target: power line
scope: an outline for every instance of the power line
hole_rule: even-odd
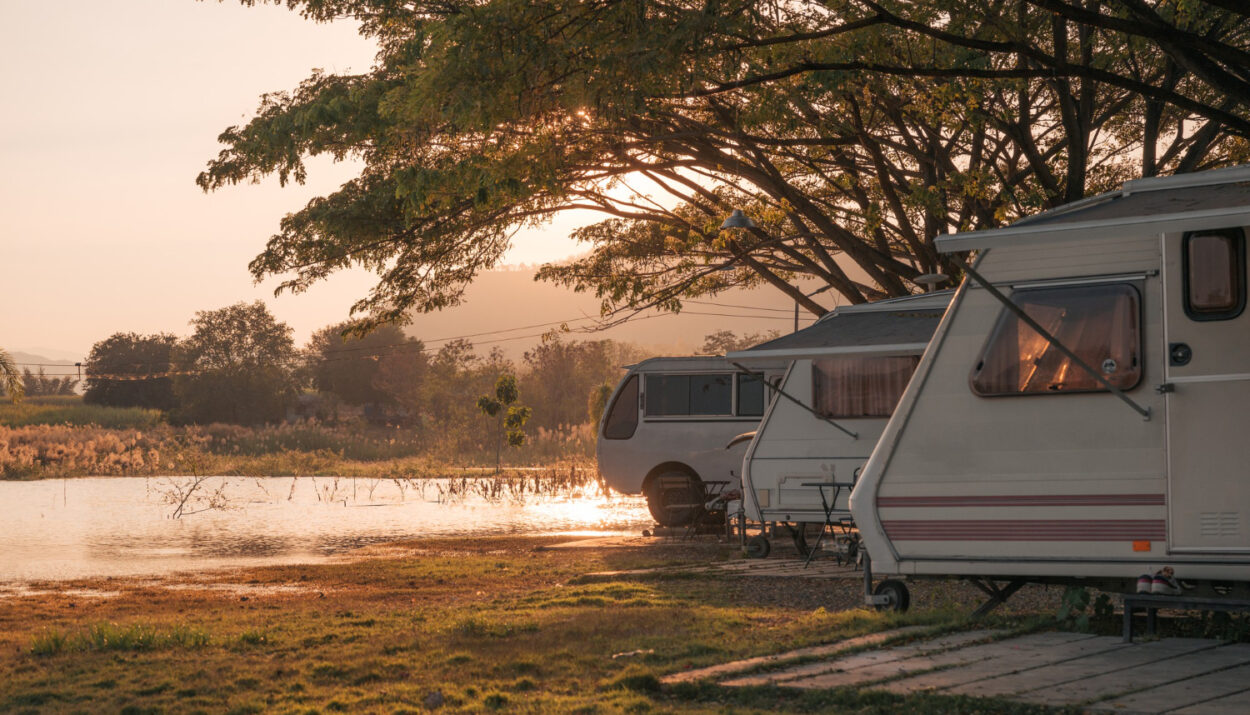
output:
[[[335,362],[360,359],[378,359],[388,351],[393,354],[405,352],[403,348],[413,348],[419,341],[423,346],[412,354],[432,353],[431,349],[425,346],[425,341],[414,340],[409,342],[377,346],[364,346],[338,349],[333,353],[368,351],[372,354],[328,357],[318,362]],[[82,366],[88,370],[87,378],[102,380],[133,381],[205,374],[211,370],[168,370],[143,374],[119,373],[91,373],[90,362],[83,362]],[[453,337],[435,338],[428,341],[445,343],[468,338],[502,334],[530,328],[560,325],[592,319],[584,316],[570,320],[549,322]],[[789,317],[701,311],[684,311],[680,313],[664,313],[638,317],[634,321],[676,316],[681,314],[773,320],[789,320]],[[477,341],[476,345],[486,345],[545,336],[546,332]],[[301,366],[308,362],[303,358],[294,358],[286,360],[271,362],[262,366]],[[82,377],[79,373],[45,373],[42,377]],[[23,366],[35,365],[47,367],[68,367],[63,364],[16,363]],[[131,363],[140,368],[143,363]]]

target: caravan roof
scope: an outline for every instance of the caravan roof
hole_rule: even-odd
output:
[[[1250,221],[1250,164],[1213,171],[1128,181],[1120,190],[1092,197],[1023,219],[1005,228],[960,233],[938,237],[934,243],[940,252],[948,253],[1010,245],[1023,246],[1046,241],[1129,238],[1141,235],[1144,225],[1152,232],[1209,230],[1235,224],[1244,225]]]
[[[918,354],[924,351],[951,299],[951,290],[837,308],[807,328],[742,351],[728,353],[726,357],[733,361],[748,363],[766,360],[790,360],[839,354],[878,355],[903,354]]]

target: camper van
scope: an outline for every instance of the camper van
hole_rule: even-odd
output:
[[[947,291],[837,308],[806,329],[742,351],[726,355],[731,363],[744,368],[781,361],[792,362],[778,389],[782,396],[771,403],[747,449],[742,468],[744,510],[748,519],[763,522],[799,522],[823,524],[829,516],[849,517],[847,502],[851,485],[871,453],[953,295]]]
[[[736,435],[756,429],[771,397],[763,380],[779,380],[786,363],[764,360],[752,374],[741,372],[722,357],[660,357],[632,365],[612,395],[599,424],[596,454],[600,472],[609,486],[625,494],[645,493],[650,513],[661,526],[684,526],[700,511],[689,506],[704,503],[710,495],[737,490],[745,445],[726,450],[726,446]]]
[[[1131,591],[1139,578],[1171,568],[1186,594],[1246,594],[1250,571],[1250,320],[1247,303],[1247,228],[1250,224],[1250,165],[1222,170],[1126,182],[1121,189],[1026,219],[1006,228],[939,237],[937,247],[948,255],[975,252],[964,279],[854,489],[849,506],[876,571],[890,574],[965,577],[990,587],[1034,581],[1074,582]]]

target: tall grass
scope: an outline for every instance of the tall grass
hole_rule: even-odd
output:
[[[0,427],[0,477],[11,479],[87,475],[110,475],[159,474],[162,439],[160,435],[129,429],[108,429],[97,427],[72,427],[64,425],[34,425],[22,427]]]
[[[17,404],[0,403],[0,425],[15,427],[37,425],[97,426],[112,429],[149,429],[164,422],[161,411],[141,408],[120,408],[83,404],[80,398],[69,396],[63,398],[32,398]]]
[[[455,476],[453,466],[492,467],[496,464],[493,435],[484,440],[466,439],[466,431],[429,424],[420,429],[375,426],[360,422],[345,422],[332,425],[314,422],[250,427],[222,424],[177,426],[165,424],[160,411],[85,405],[78,396],[36,397],[18,404],[0,404],[0,479],[18,479],[54,477],[189,474],[187,464],[195,464],[200,474],[381,476],[388,479],[418,476]],[[557,463],[585,464],[592,458],[595,441],[594,426],[586,424],[556,429],[537,429],[528,434],[525,446],[505,449],[504,463],[518,467],[548,466]]]
[[[178,427],[161,424],[148,429],[110,429],[105,427],[37,424],[25,426],[0,426],[0,479],[31,479],[80,476],[147,476],[189,474],[260,476],[331,476],[403,479],[431,477],[454,478],[466,476],[465,469],[494,471],[494,452],[484,448],[467,454],[424,443],[418,437],[387,428],[331,427],[320,425],[286,425],[263,427],[220,425]],[[505,467],[550,467],[563,464],[592,470],[593,430],[588,426],[557,431],[540,430],[521,448],[505,452]]]

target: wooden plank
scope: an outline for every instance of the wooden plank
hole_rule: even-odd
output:
[[[1250,711],[1250,689],[1238,693],[1197,704],[1175,711],[1179,715],[1243,715]]]
[[[991,659],[936,672],[923,674],[887,683],[882,689],[898,693],[944,690],[971,686],[984,680],[1093,654],[1116,650],[1126,646],[1117,639],[1105,639],[1085,634],[1054,633],[1050,634],[1037,634],[995,644],[1003,646],[1002,652],[995,652]]]
[[[953,634],[935,639],[897,647],[858,653],[843,658],[806,664],[792,668],[725,681],[721,684],[728,686],[758,685],[775,683],[789,685],[791,681],[834,672],[853,671],[871,666],[893,663],[902,660],[962,646],[970,643],[997,635],[1000,631],[982,630]]]
[[[1187,679],[1159,685],[1127,696],[1101,701],[1090,709],[1152,713],[1174,710],[1211,702],[1223,697],[1245,692],[1250,686],[1250,665],[1242,665]]]
[[[698,669],[671,674],[660,679],[662,683],[669,684],[691,682],[709,679],[716,679],[768,666],[806,658],[830,656],[856,648],[877,644],[895,638],[925,630],[926,626],[910,626],[866,635],[832,643],[795,650],[782,653],[745,659]]]
[[[1148,663],[1120,671],[1112,672],[1057,686],[1055,690],[1067,693],[1070,697],[1069,702],[1093,702],[1127,694],[1131,695],[1141,690],[1202,675],[1219,669],[1250,662],[1250,645],[1244,644],[1225,646],[1214,640],[1198,640],[1211,646],[1188,654],[1152,663]],[[1146,642],[1133,645],[1145,648],[1154,647],[1155,643]],[[1191,639],[1169,639],[1160,643]]]
[[[1135,689],[1125,684],[1133,680],[1149,685],[1157,685],[1171,673],[1186,672],[1193,676],[1215,669],[1218,663],[1231,664],[1218,653],[1218,642],[1205,639],[1172,638],[1160,641],[1135,644],[1127,648],[1030,671],[1027,675],[1033,689],[1021,691],[1011,699],[1047,705],[1065,705],[1100,700]],[[1209,657],[1194,660],[1188,658],[1204,654]],[[1187,676],[1177,675],[1171,680],[1177,680]]]

